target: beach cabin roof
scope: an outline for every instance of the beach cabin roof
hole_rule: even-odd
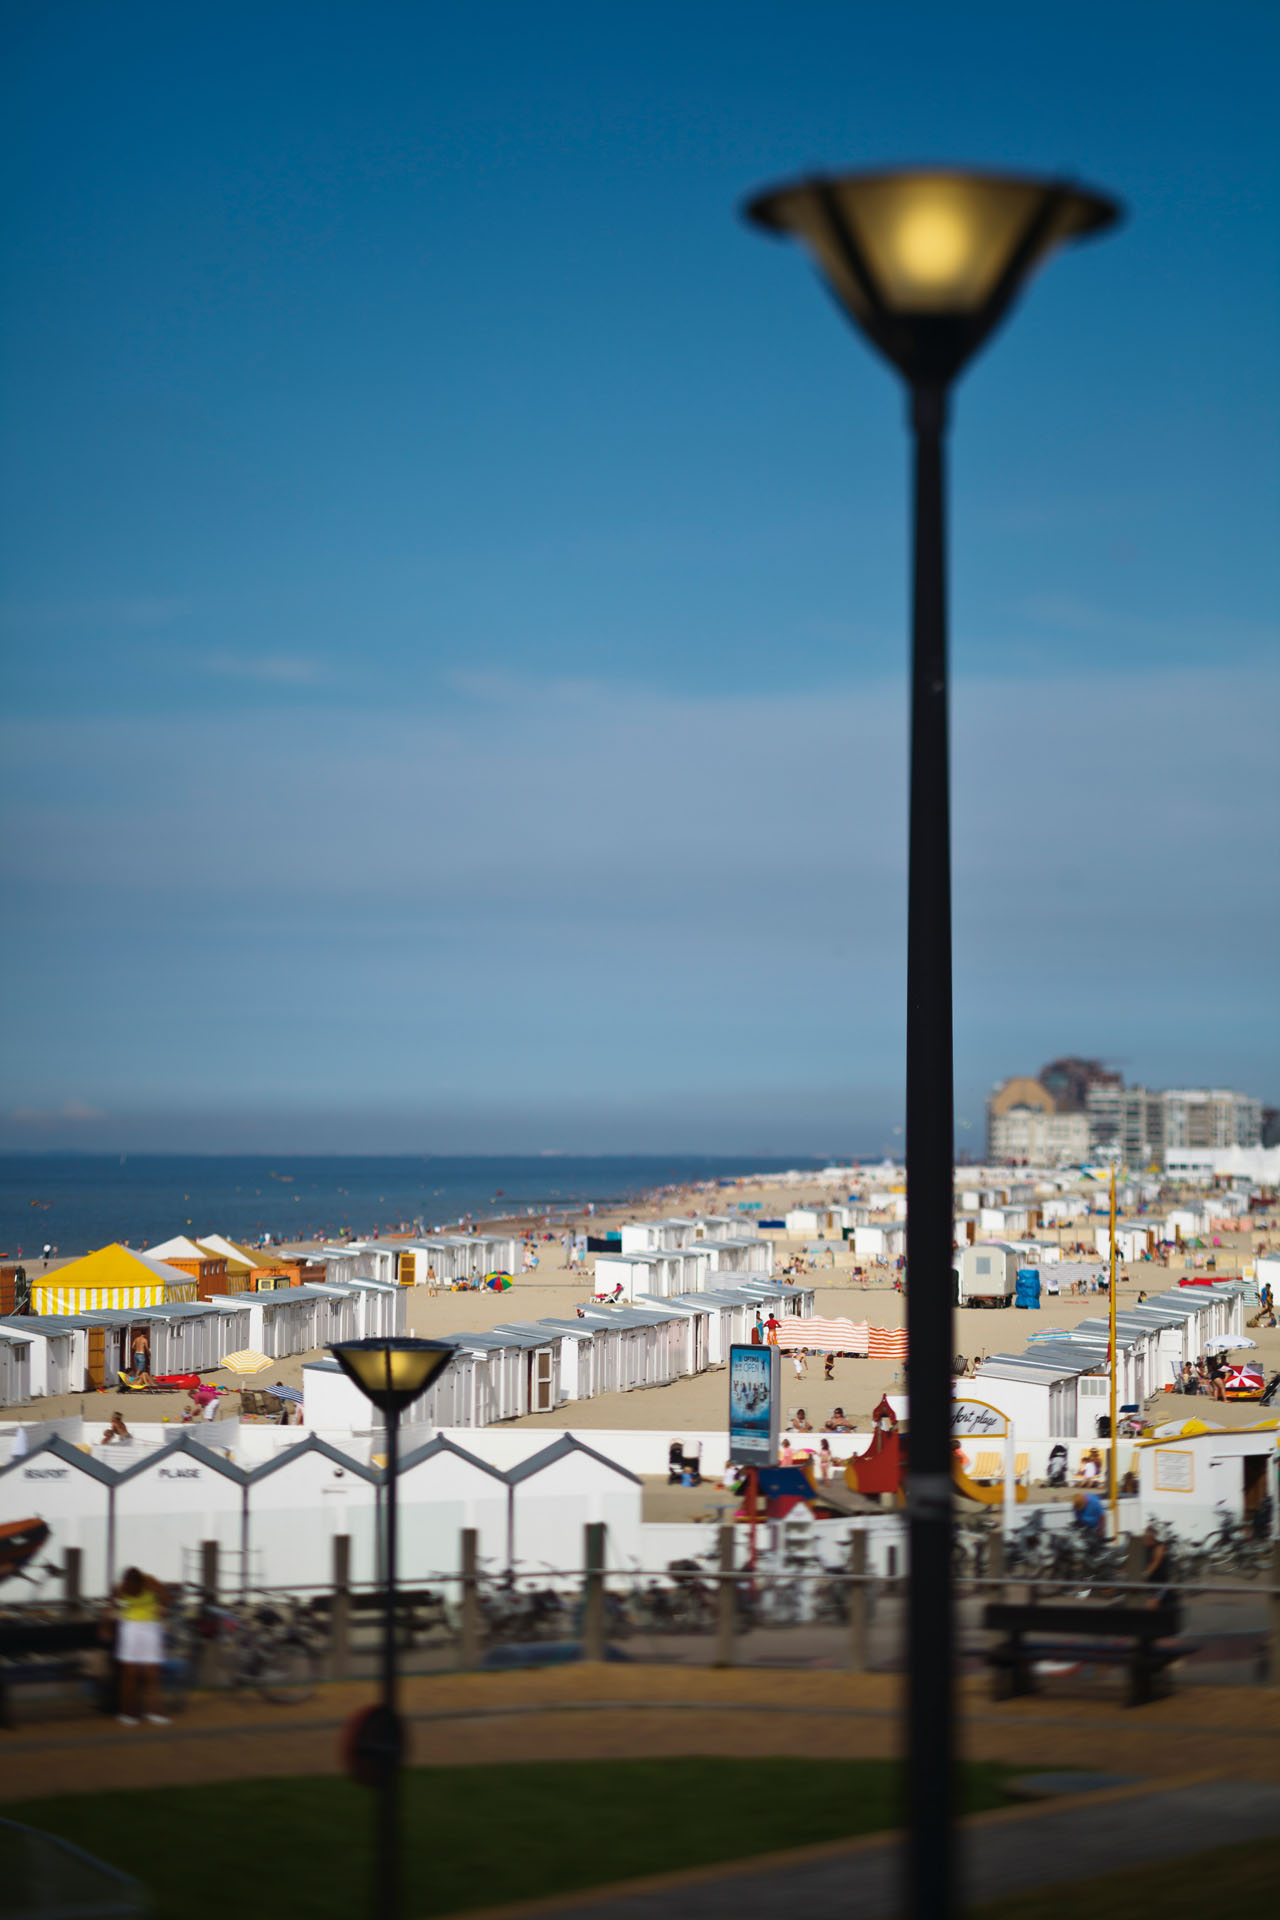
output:
[[[73,1328],[79,1327],[86,1316],[38,1315],[6,1316],[0,1320],[0,1330],[11,1329],[14,1334],[21,1334],[27,1332],[39,1334],[46,1337],[69,1336]]]
[[[191,1277],[151,1254],[126,1247],[119,1243],[112,1243],[81,1258],[38,1278],[38,1283],[66,1287],[107,1289],[132,1288],[149,1279],[158,1279],[175,1286],[192,1286]]]
[[[671,1296],[670,1304],[674,1306],[687,1306],[705,1311],[712,1308],[740,1306],[744,1304],[741,1294],[720,1289],[708,1289],[694,1293],[688,1293]]]
[[[211,1253],[186,1236],[178,1235],[147,1250],[151,1257],[158,1260],[166,1260],[178,1258],[203,1261],[224,1256]]]
[[[1071,1332],[1071,1339],[1105,1347],[1109,1344],[1109,1325],[1105,1320],[1094,1319],[1081,1322]],[[1117,1314],[1116,1329],[1117,1344],[1124,1349],[1132,1348],[1149,1337],[1149,1329],[1125,1324],[1121,1316]]]
[[[439,1436],[407,1454],[400,1462],[400,1470],[402,1474],[426,1460],[444,1453],[453,1455],[467,1464],[480,1470],[502,1484],[508,1484],[508,1478],[502,1471],[443,1436]],[[376,1477],[385,1480],[387,1471],[383,1469]]]
[[[508,1345],[528,1349],[551,1345],[561,1335],[545,1323],[505,1323],[490,1330],[492,1334]]]
[[[494,1334],[492,1330],[483,1332],[442,1333],[436,1336],[441,1342],[462,1350],[483,1353],[509,1349],[518,1343]]]
[[[15,1469],[28,1468],[43,1455],[51,1456],[104,1485],[113,1485],[120,1477],[118,1471],[95,1459],[88,1453],[56,1434],[48,1437],[24,1455],[10,1461],[0,1468],[0,1479]]]
[[[504,1323],[491,1330],[496,1333],[515,1336],[521,1345],[534,1346],[550,1345],[553,1340],[562,1337],[562,1326],[549,1318],[535,1322]]]
[[[654,1310],[660,1319],[668,1320],[676,1318],[685,1319],[692,1317],[697,1313],[708,1313],[710,1309],[704,1296],[675,1296],[667,1298],[643,1294],[632,1305],[644,1311]]]
[[[581,1453],[605,1466],[617,1475],[638,1485],[642,1484],[639,1477],[612,1460],[576,1439],[572,1434],[566,1434],[556,1441],[507,1471],[505,1477],[509,1485],[516,1485],[558,1461],[574,1453]]]
[[[1077,1378],[1094,1370],[1098,1358],[1090,1350],[1063,1345],[1030,1347],[1024,1354],[999,1354],[990,1356],[982,1362],[976,1377],[1000,1378],[1047,1383],[1057,1379]]]
[[[671,1317],[651,1313],[628,1306],[599,1305],[594,1302],[583,1303],[583,1315],[586,1322],[601,1327],[626,1328],[634,1329],[651,1327],[661,1324],[663,1319]]]
[[[246,1470],[236,1465],[208,1446],[194,1439],[188,1431],[181,1430],[176,1437],[148,1450],[134,1463],[118,1472],[117,1481],[122,1484],[178,1455],[191,1458],[198,1463],[243,1486],[248,1483],[249,1475]]]
[[[251,1269],[271,1262],[272,1252],[257,1253],[216,1233],[198,1238],[197,1245],[201,1250],[216,1257],[220,1256],[226,1259],[229,1267],[235,1266]]]
[[[370,1483],[377,1484],[380,1480],[379,1471],[354,1459],[318,1436],[313,1434],[295,1444],[282,1448],[270,1459],[247,1471],[245,1480],[252,1484],[264,1479],[297,1459],[304,1453],[315,1452]]]

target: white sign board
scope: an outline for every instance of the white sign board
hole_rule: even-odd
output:
[[[952,1404],[952,1437],[1004,1437],[1008,1428],[1007,1415],[981,1401],[958,1397]]]
[[[1194,1454],[1189,1450],[1156,1449],[1154,1468],[1154,1486],[1157,1491],[1191,1492],[1194,1488]]]

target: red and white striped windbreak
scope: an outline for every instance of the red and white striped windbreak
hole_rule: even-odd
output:
[[[792,1350],[806,1348],[812,1351],[847,1353],[900,1362],[907,1356],[907,1334],[905,1329],[872,1327],[866,1322],[857,1323],[845,1318],[803,1318],[788,1316],[780,1320],[777,1343],[780,1348]]]
[[[849,1353],[864,1356],[868,1353],[870,1328],[866,1322],[856,1323],[846,1318],[803,1318],[789,1316],[781,1318],[777,1341],[778,1347],[792,1350],[806,1348],[812,1351]]]

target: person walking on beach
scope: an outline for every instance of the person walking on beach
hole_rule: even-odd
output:
[[[123,1576],[113,1595],[117,1618],[116,1655],[120,1672],[118,1720],[124,1725],[137,1725],[142,1717],[153,1724],[167,1724],[167,1719],[157,1711],[160,1676],[164,1661],[163,1620],[168,1598],[165,1587],[133,1566]]]
[[[806,1355],[804,1349],[794,1349],[793,1354],[793,1364],[796,1381],[804,1379],[807,1368]]]

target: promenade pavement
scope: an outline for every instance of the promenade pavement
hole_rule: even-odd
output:
[[[411,1676],[403,1684],[403,1706],[411,1726],[411,1761],[458,1766],[496,1761],[765,1753],[817,1762],[828,1757],[892,1757],[900,1751],[902,1682],[895,1675],[584,1664],[532,1671]],[[32,1721],[0,1735],[0,1800],[124,1787],[338,1771],[338,1734],[347,1716],[373,1697],[367,1682],[325,1685],[302,1707],[272,1707],[252,1699],[201,1694],[170,1728],[125,1728],[102,1717]],[[1195,1686],[1138,1710],[1124,1709],[1106,1688],[994,1703],[979,1678],[960,1683],[960,1739],[965,1757],[1036,1769],[1082,1766],[1146,1779],[1204,1772],[1280,1786],[1280,1687]]]

